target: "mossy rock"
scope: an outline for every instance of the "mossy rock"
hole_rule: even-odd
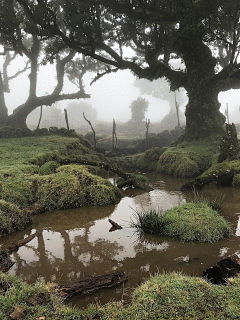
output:
[[[57,168],[60,166],[58,162],[54,161],[50,161],[48,162],[47,162],[43,165],[40,167],[39,171],[39,175],[48,175],[54,173],[56,173]]]
[[[15,205],[11,203],[9,203],[3,200],[0,200],[0,235],[10,234],[14,232],[24,230],[27,225],[31,224],[32,220],[29,214],[20,209]]]
[[[202,202],[195,203],[186,203],[168,210],[164,213],[160,211],[152,210],[145,212],[136,213],[136,222],[133,222],[133,227],[136,227],[140,232],[155,234],[180,238],[183,241],[191,241],[208,242],[213,243],[225,237],[229,237],[232,233],[232,228],[228,222],[208,205]]]

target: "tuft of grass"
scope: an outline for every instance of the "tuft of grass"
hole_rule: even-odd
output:
[[[130,227],[135,229],[138,231],[136,232],[141,232],[149,234],[163,234],[163,229],[164,225],[162,221],[162,217],[164,213],[162,210],[155,210],[151,209],[147,211],[144,210],[140,212],[136,211],[135,211],[133,215],[133,219],[131,219]]]
[[[191,202],[196,203],[204,203],[210,207],[215,211],[221,214],[226,207],[226,203],[225,205],[226,196],[224,194],[220,194],[216,195],[212,198],[211,198],[204,193],[200,193],[196,190],[194,190],[194,192]]]
[[[136,230],[145,233],[156,234],[166,236],[178,237],[183,241],[191,241],[208,242],[213,243],[225,237],[232,235],[232,230],[230,224],[221,216],[205,203],[201,202],[195,203],[186,203],[168,210],[164,213],[160,210],[151,210],[140,212],[135,212],[135,221],[131,223],[131,226],[136,228]]]

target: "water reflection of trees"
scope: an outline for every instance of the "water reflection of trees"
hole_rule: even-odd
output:
[[[75,236],[73,241],[71,242],[70,237],[71,231],[63,230],[56,230],[55,233],[59,233],[63,240],[63,244],[57,242],[55,246],[63,245],[63,250],[64,254],[61,258],[54,256],[53,252],[46,250],[46,240],[43,234],[43,229],[37,229],[37,246],[27,245],[25,250],[29,251],[28,255],[34,255],[38,258],[31,262],[27,262],[18,252],[14,254],[15,266],[15,273],[23,275],[26,280],[30,282],[36,281],[38,277],[44,277],[46,281],[59,281],[64,282],[79,278],[79,276],[86,276],[101,272],[99,269],[101,263],[101,269],[105,272],[110,271],[117,266],[118,262],[114,260],[114,256],[118,254],[123,248],[120,244],[103,239],[98,239],[93,242],[89,241],[89,231],[94,223],[90,223],[83,229],[84,231],[82,235],[79,234]]]

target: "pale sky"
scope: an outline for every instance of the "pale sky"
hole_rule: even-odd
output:
[[[100,119],[111,121],[113,117],[120,121],[130,120],[130,111],[129,107],[132,101],[136,99],[140,96],[139,90],[134,87],[135,76],[129,71],[119,71],[119,72],[105,76],[91,86],[89,84],[94,75],[92,74],[85,75],[85,89],[86,93],[90,94],[91,98],[84,101],[91,103],[96,110]],[[15,108],[26,100],[28,94],[29,86],[28,76],[29,70],[16,79],[12,80],[10,84],[10,94],[6,94],[6,102],[9,109],[9,114]],[[48,65],[39,67],[38,90],[38,95],[49,93],[53,90],[55,83],[55,69],[54,65]],[[168,102],[145,95],[144,96],[150,103],[149,108],[146,114],[146,118],[150,118],[151,122],[155,122],[160,120],[169,112]],[[232,90],[219,95],[219,100],[222,105],[221,109],[223,113],[228,102],[230,113],[240,106],[240,90]],[[13,74],[23,66],[21,57],[14,61],[9,69],[9,75]],[[75,91],[76,87],[66,79],[63,92],[66,93],[70,93]],[[68,101],[61,102],[61,108],[67,107]],[[230,122],[235,120],[230,118]]]

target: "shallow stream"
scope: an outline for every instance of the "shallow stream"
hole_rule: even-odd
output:
[[[123,270],[129,277],[129,281],[123,285],[114,288],[99,291],[85,297],[74,297],[68,302],[78,306],[83,307],[92,302],[97,301],[102,304],[112,300],[121,300],[128,301],[131,295],[132,290],[151,275],[157,272],[178,270],[190,275],[202,275],[203,270],[213,265],[223,257],[236,252],[240,253],[240,190],[236,188],[210,186],[203,191],[210,197],[217,195],[224,196],[226,207],[223,214],[228,221],[232,224],[235,231],[235,236],[220,241],[215,244],[183,243],[176,239],[157,236],[147,236],[142,240],[129,226],[135,210],[139,210],[151,208],[161,208],[165,210],[189,200],[192,194],[178,191],[179,187],[186,182],[186,180],[153,173],[147,175],[154,190],[149,192],[131,189],[125,191],[125,195],[118,204],[105,207],[90,207],[52,212],[34,217],[34,223],[23,232],[1,239],[2,244],[7,245],[37,231],[37,237],[24,247],[20,248],[17,252],[12,254],[12,259],[15,263],[8,273],[23,277],[29,283],[35,282],[38,278],[62,284],[87,277],[91,275],[98,275],[112,272],[116,270]],[[123,230],[109,231],[111,226],[108,217],[123,226]]]

